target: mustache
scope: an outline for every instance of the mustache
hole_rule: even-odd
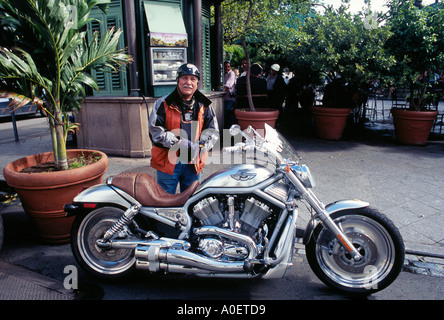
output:
[[[193,88],[193,86],[187,85],[183,85],[182,88],[194,89]]]

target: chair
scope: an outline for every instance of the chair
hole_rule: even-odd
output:
[[[374,93],[368,100],[365,108],[366,110],[368,119],[372,122],[376,121],[378,117],[378,113],[382,115],[382,119],[385,119],[385,107],[384,103],[383,94],[379,93]],[[381,108],[378,107],[381,106]]]
[[[438,114],[438,115],[434,122],[432,131],[435,132],[436,127],[439,127],[439,134],[442,134],[442,131],[444,119],[444,113],[440,113],[442,114]]]
[[[396,90],[396,89],[391,92],[392,100],[392,104],[391,108],[406,108],[407,106],[406,98],[406,94],[405,90]]]

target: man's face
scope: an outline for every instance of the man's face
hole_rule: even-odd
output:
[[[227,72],[231,71],[231,64],[229,63],[225,63],[224,65],[224,69],[225,73],[229,73]]]
[[[245,72],[247,69],[247,60],[243,59],[241,63],[241,66]]]
[[[178,79],[178,88],[179,92],[184,100],[188,100],[191,99],[197,89],[198,82],[198,78],[196,76],[192,75],[184,75]]]

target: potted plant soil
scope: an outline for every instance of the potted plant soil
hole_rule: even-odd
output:
[[[52,152],[33,155],[18,159],[6,165],[3,171],[5,179],[10,187],[14,188],[18,195],[25,211],[29,216],[35,227],[38,235],[43,241],[53,244],[62,244],[69,241],[71,226],[75,217],[65,217],[64,205],[71,202],[75,195],[84,189],[102,182],[104,174],[108,167],[108,157],[102,151],[75,149],[67,151],[67,157],[72,169],[60,170],[55,166],[54,159]]]
[[[113,71],[131,61],[130,57],[116,49],[121,30],[110,29],[100,40],[97,33],[88,41],[84,31],[91,9],[96,5],[105,10],[107,1],[96,1],[80,0],[74,10],[70,1],[63,0],[51,2],[40,0],[30,0],[13,3],[6,0],[0,0],[0,20],[2,20],[2,40],[0,48],[0,96],[12,99],[9,107],[13,110],[25,104],[33,103],[47,116],[53,144],[53,152],[29,156],[12,162],[4,168],[4,176],[8,184],[16,190],[25,210],[36,224],[38,233],[47,243],[64,243],[69,241],[69,232],[72,221],[64,216],[63,208],[65,203],[70,203],[75,195],[84,188],[101,182],[108,165],[108,159],[104,153],[92,150],[66,150],[66,140],[68,132],[78,128],[78,124],[70,123],[69,113],[79,108],[86,93],[85,86],[98,90],[96,80],[88,73],[95,68],[108,68]],[[24,168],[34,167],[33,171],[49,165],[53,168],[50,172],[23,172]]]

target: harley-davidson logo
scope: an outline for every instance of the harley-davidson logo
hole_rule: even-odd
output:
[[[243,171],[239,171],[235,174],[231,174],[230,176],[234,179],[240,181],[247,181],[253,179],[256,175],[256,173],[254,173]]]

